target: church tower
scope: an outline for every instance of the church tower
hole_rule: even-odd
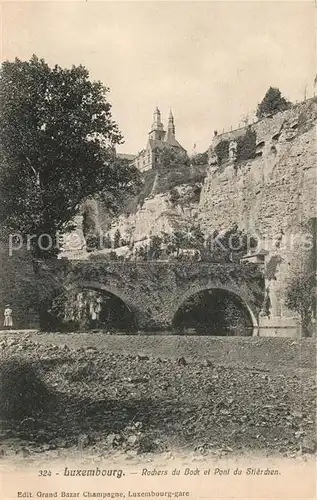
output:
[[[152,126],[149,134],[149,138],[161,141],[163,141],[165,136],[165,133],[162,121],[161,120],[161,114],[158,108],[157,106],[154,112]]]
[[[167,149],[177,151],[183,155],[187,155],[186,151],[175,138],[175,126],[172,111],[170,111],[168,121],[168,131],[166,132],[162,123],[160,110],[156,107],[154,112],[152,125],[149,134],[149,138],[145,149],[143,149],[134,157],[133,162],[136,168],[143,172],[157,167],[161,164],[162,152]]]
[[[172,138],[175,138],[175,129],[174,118],[171,110],[170,110],[168,122],[168,130],[167,139],[168,143]]]

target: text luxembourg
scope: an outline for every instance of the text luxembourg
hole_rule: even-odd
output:
[[[95,477],[102,476],[111,476],[120,479],[124,474],[122,469],[101,469],[97,467],[93,469],[70,469],[67,467],[65,467],[63,475],[66,476],[97,476]]]

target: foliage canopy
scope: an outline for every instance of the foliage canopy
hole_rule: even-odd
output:
[[[122,136],[112,116],[111,107],[106,97],[109,89],[100,82],[90,81],[88,70],[81,66],[64,69],[56,65],[52,69],[43,59],[33,56],[30,61],[3,61],[0,72],[0,214],[4,232],[19,232],[22,236],[37,235],[33,242],[33,255],[46,257],[58,252],[55,247],[43,253],[37,244],[39,236],[47,234],[56,245],[56,232],[63,233],[71,228],[70,222],[85,199],[99,195],[109,209],[114,210],[119,207],[122,196],[128,191],[134,191],[138,178],[138,172],[127,162],[116,158],[115,145],[122,143]],[[48,245],[42,241],[42,247]]]

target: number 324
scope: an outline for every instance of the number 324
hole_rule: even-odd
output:
[[[52,475],[52,472],[49,470],[39,470],[38,476],[39,475],[41,477],[47,477]]]

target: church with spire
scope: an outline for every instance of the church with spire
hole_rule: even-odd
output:
[[[180,145],[175,136],[175,126],[174,119],[171,109],[169,114],[167,134],[162,123],[160,110],[156,107],[153,116],[153,122],[150,130],[147,144],[145,149],[141,150],[135,158],[133,162],[138,169],[143,172],[151,169],[160,166],[160,158],[164,149],[173,149],[183,154],[186,154],[186,150]]]

